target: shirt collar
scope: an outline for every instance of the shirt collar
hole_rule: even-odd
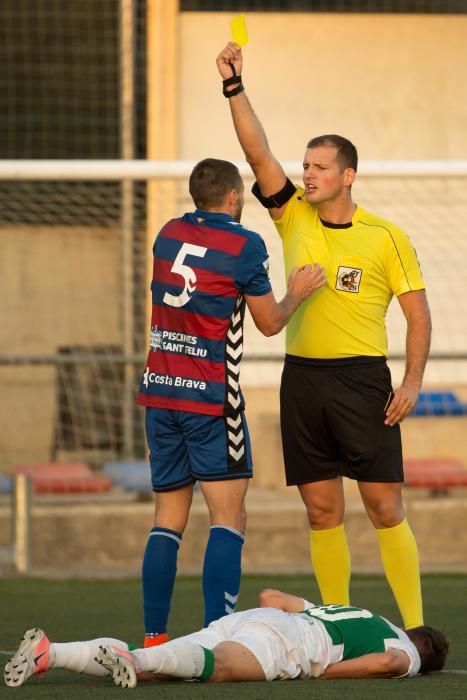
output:
[[[228,214],[223,213],[219,212],[209,212],[202,210],[196,209],[193,215],[197,218],[199,217],[206,220],[210,221],[235,222],[234,218]]]
[[[327,228],[334,229],[346,229],[351,228],[354,224],[357,218],[357,212],[359,212],[359,208],[358,204],[357,204],[351,220],[347,222],[340,224],[335,224],[324,220],[320,218],[322,225]]]

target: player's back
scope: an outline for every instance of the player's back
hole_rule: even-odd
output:
[[[385,652],[389,648],[394,647],[402,649],[406,652],[411,660],[411,670],[417,673],[420,662],[418,652],[404,631],[394,625],[384,618],[365,609],[347,606],[333,605],[326,606],[314,606],[296,615],[311,625],[318,623],[324,627],[328,637],[329,664],[344,660],[356,658],[369,654]]]
[[[172,220],[162,228],[154,244],[154,265],[152,286],[152,313],[150,346],[147,364],[137,401],[141,405],[204,413],[212,415],[223,415],[243,409],[243,400],[238,383],[239,368],[242,354],[243,322],[245,306],[244,293],[248,291],[251,277],[260,277],[267,254],[261,238],[235,221],[228,214],[197,211]],[[266,276],[258,281],[265,294],[271,289]]]

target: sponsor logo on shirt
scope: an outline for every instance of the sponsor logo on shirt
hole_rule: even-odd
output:
[[[154,351],[162,349],[162,334],[157,326],[151,326],[150,341],[150,349]]]
[[[198,341],[198,337],[180,332],[161,329],[156,326],[152,326],[150,338],[150,350],[155,351],[159,350],[198,357],[207,357],[207,349],[197,347]]]
[[[343,266],[339,266],[336,277],[336,289],[341,291],[353,293],[358,293],[362,276],[362,271],[361,269]]]
[[[143,375],[143,385],[147,388],[152,384],[171,386],[190,389],[198,389],[202,391],[206,390],[207,385],[205,381],[183,377],[160,374],[151,371],[149,367],[147,367]]]

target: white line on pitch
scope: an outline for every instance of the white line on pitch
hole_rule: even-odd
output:
[[[449,674],[467,674],[467,670],[463,669],[444,669],[440,672],[444,673]]]

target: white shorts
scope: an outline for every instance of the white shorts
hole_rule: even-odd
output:
[[[208,649],[212,649],[222,642],[231,641],[241,644],[251,651],[258,661],[264,672],[266,680],[285,679],[292,679],[300,675],[302,670],[298,660],[303,644],[299,625],[294,617],[277,610],[269,608],[258,608],[226,616],[213,622],[206,628],[181,638],[199,644]],[[173,640],[172,644],[176,645],[178,640]]]

